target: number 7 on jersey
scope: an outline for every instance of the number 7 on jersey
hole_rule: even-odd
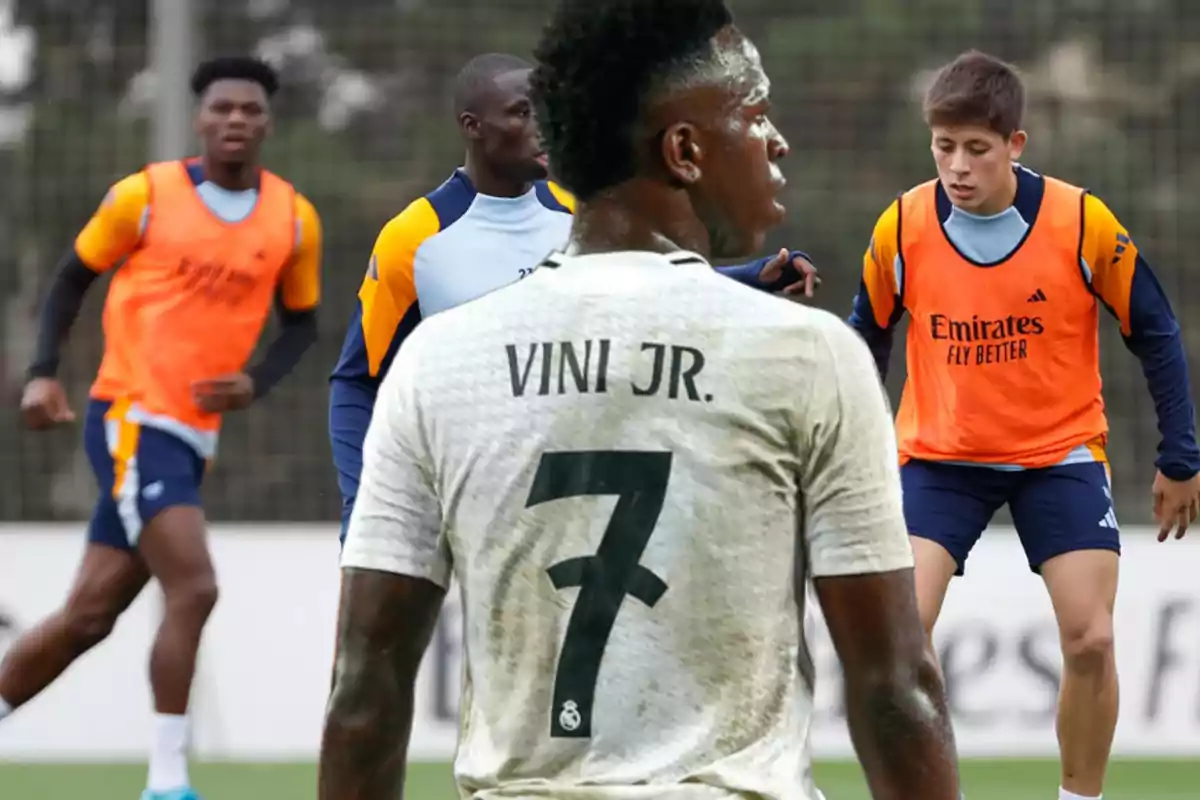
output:
[[[624,598],[628,594],[652,608],[667,590],[667,583],[639,563],[662,509],[671,470],[672,454],[668,452],[633,451],[567,451],[542,454],[526,507],[560,499],[583,496],[616,495],[618,499],[595,555],[570,558],[547,568],[555,589],[580,588],[567,626],[556,671],[551,718],[551,737],[586,738],[591,736],[593,703],[601,660]]]

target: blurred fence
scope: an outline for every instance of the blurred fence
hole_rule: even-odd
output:
[[[180,93],[193,60],[216,54],[255,52],[280,66],[284,80],[265,162],[297,185],[318,207],[327,230],[322,339],[295,373],[263,404],[230,419],[206,494],[213,518],[244,520],[335,520],[339,503],[326,440],[326,375],[334,363],[373,239],[386,220],[447,175],[461,157],[447,98],[454,73],[467,58],[484,51],[529,52],[553,0],[157,0],[160,7],[191,18],[190,51],[177,39],[155,49],[150,0],[0,0],[0,322],[4,330],[0,359],[5,401],[0,411],[0,520],[78,519],[89,512],[94,490],[75,428],[36,436],[19,430],[15,402],[33,343],[36,310],[55,263],[112,182],[137,169],[179,136],[181,103],[156,92]],[[730,0],[741,26],[758,41],[774,83],[776,121],[791,141],[789,223],[773,240],[813,252],[826,278],[819,303],[844,314],[856,287],[860,260],[875,217],[897,192],[933,174],[916,101],[929,70],[964,48],[977,47],[1017,62],[1029,82],[1028,165],[1094,189],[1131,229],[1176,306],[1193,354],[1200,353],[1200,324],[1194,323],[1200,292],[1186,285],[1200,201],[1200,2],[1182,0]],[[1115,324],[1104,323],[1104,360],[1119,511],[1128,523],[1143,520],[1158,435],[1139,366],[1123,348]],[[100,354],[99,313],[103,292],[95,290],[73,332],[64,368],[73,401],[80,407]]]

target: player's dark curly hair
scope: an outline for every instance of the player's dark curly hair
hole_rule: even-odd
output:
[[[259,59],[247,56],[231,56],[215,58],[204,62],[197,66],[191,78],[190,87],[194,95],[200,97],[214,82],[222,80],[246,80],[260,84],[269,97],[273,96],[279,88],[278,74],[272,66]]]
[[[602,191],[635,175],[634,131],[647,92],[704,56],[714,35],[734,21],[724,0],[563,0],[548,24],[535,51],[536,67],[530,81],[539,124],[555,176],[582,201]]]

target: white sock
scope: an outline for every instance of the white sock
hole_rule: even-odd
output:
[[[154,737],[150,756],[147,789],[152,792],[163,792],[189,787],[187,756],[189,740],[189,722],[187,717],[182,715],[154,714]]]
[[[3,698],[0,698],[0,721],[12,713],[13,709]]]
[[[1060,787],[1059,792],[1059,800],[1102,800],[1102,795],[1091,797],[1075,794]]]

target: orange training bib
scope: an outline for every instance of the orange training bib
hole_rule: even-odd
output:
[[[269,315],[280,274],[293,254],[296,239],[295,194],[292,185],[263,169],[256,206],[245,220],[232,224],[217,217],[202,201],[182,161],[156,163],[147,168],[150,186],[149,218],[140,247],[119,270],[109,291],[119,293],[105,319],[106,338],[123,337],[121,342],[109,342],[112,351],[128,354],[129,394],[143,412],[168,417],[200,430],[216,430],[220,419],[197,409],[190,389],[195,381],[244,370]],[[94,387],[93,396],[104,395]]]
[[[915,188],[901,197],[900,251],[904,267],[902,299],[911,318],[907,341],[908,375],[896,421],[901,458],[1045,466],[1060,462],[1073,448],[1107,432],[1098,359],[1098,305],[1083,277],[1080,261],[1083,190],[1047,177],[1041,207],[1025,239],[1006,260],[991,266],[976,266],[959,253],[941,227],[936,208],[936,180]]]

